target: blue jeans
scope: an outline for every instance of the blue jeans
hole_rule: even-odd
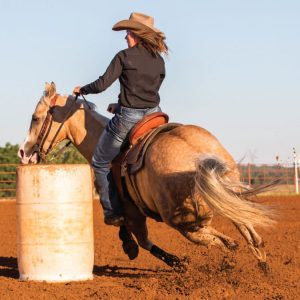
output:
[[[97,190],[100,196],[100,201],[103,208],[104,214],[105,217],[114,216],[122,216],[122,209],[115,184],[112,175],[110,168],[110,163],[119,153],[122,145],[129,132],[135,124],[145,116],[145,115],[161,111],[159,106],[153,108],[143,109],[136,109],[119,106],[113,118],[109,122],[107,126],[104,130],[98,141],[95,152],[92,158],[92,167],[95,173]]]

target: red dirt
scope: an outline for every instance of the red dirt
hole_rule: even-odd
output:
[[[208,249],[192,244],[174,230],[161,223],[149,220],[149,227],[150,237],[153,242],[167,251],[182,257],[187,256],[189,260],[188,272],[179,274],[172,271],[160,261],[153,257],[147,251],[141,250],[138,258],[130,262],[122,251],[120,242],[117,235],[118,229],[103,224],[102,213],[97,202],[95,202],[95,255],[94,280],[90,281],[53,284],[38,282],[23,282],[18,279],[18,273],[16,253],[16,225],[15,202],[0,202],[0,299],[37,299],[41,300],[64,299],[72,300],[77,299],[213,299],[262,299],[267,300],[300,299],[300,201],[300,197],[265,197],[268,203],[276,204],[280,213],[279,223],[276,228],[267,230],[257,230],[264,237],[270,270],[266,276],[258,267],[255,260],[237,231],[228,221],[216,216],[213,223],[216,228],[237,240],[241,247],[235,252],[227,255],[217,248]]]

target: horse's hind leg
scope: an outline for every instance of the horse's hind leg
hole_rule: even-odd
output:
[[[238,245],[234,240],[227,236],[221,233],[209,226],[199,228],[197,231],[188,231],[180,230],[180,231],[186,238],[195,243],[198,244],[208,247],[213,246],[217,246],[224,250],[228,249],[231,250],[237,249]]]
[[[258,259],[259,263],[264,264],[266,261],[266,254],[264,250],[262,249],[263,245],[264,247],[262,238],[259,236],[251,224],[246,225],[234,223],[234,224],[240,232],[247,242],[250,249],[256,258]]]
[[[229,248],[228,249],[232,250],[237,248],[237,243],[229,237],[221,233],[214,229],[210,226],[213,216],[213,212],[203,199],[199,194],[195,193],[193,199],[193,200],[196,205],[193,205],[193,203],[189,198],[185,203],[180,211],[182,215],[177,216],[178,224],[174,224],[175,226],[186,238],[195,243],[209,247],[210,246],[217,246],[223,249]],[[192,223],[186,222],[187,218],[184,216],[190,216],[191,220],[193,215],[195,219]]]

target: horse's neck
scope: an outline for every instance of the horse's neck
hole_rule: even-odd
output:
[[[68,137],[76,147],[83,156],[90,162],[92,158],[96,145],[100,136],[108,121],[108,119],[94,111],[87,108],[83,109],[81,104],[81,108],[77,110],[69,120],[66,125]]]

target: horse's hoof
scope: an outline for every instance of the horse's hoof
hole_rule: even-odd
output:
[[[187,271],[190,260],[188,257],[185,257],[181,260],[178,258],[173,261],[173,267],[172,265],[173,270],[179,273],[185,273]]]
[[[136,258],[138,256],[139,252],[139,247],[135,241],[133,240],[128,240],[130,241],[123,242],[122,246],[125,254],[127,255],[130,260],[132,260]]]
[[[173,270],[178,273],[185,273],[187,270],[187,265],[181,262],[177,263],[175,263],[172,267]]]
[[[238,243],[234,241],[234,243],[232,243],[227,246],[229,250],[234,251],[235,251],[239,248],[239,244]]]
[[[267,263],[267,262],[260,261],[259,263],[258,261],[258,265],[261,270],[262,270],[265,275],[268,275],[270,269]]]

